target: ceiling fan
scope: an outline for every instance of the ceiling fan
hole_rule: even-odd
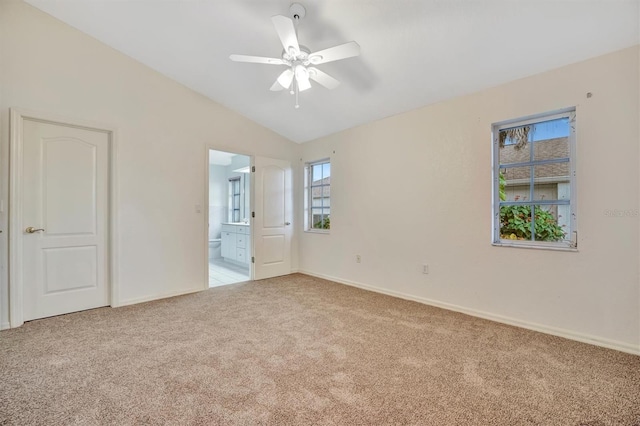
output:
[[[333,89],[339,85],[339,81],[314,66],[317,65],[356,56],[360,54],[360,47],[357,42],[353,41],[312,53],[307,47],[299,44],[296,31],[298,22],[306,15],[306,9],[299,3],[295,3],[290,6],[291,18],[281,15],[276,15],[271,18],[284,49],[280,58],[273,58],[233,54],[229,56],[232,61],[279,65],[284,65],[288,68],[280,74],[269,90],[276,91],[289,89],[290,93],[296,95],[295,108],[299,108],[298,97],[299,92],[311,88],[310,79],[329,89]]]

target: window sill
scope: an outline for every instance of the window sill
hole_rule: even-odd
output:
[[[303,231],[307,233],[318,234],[324,234],[326,235],[330,234],[330,230],[312,229],[306,229]]]
[[[578,252],[578,249],[574,247],[558,245],[559,246],[552,246],[544,244],[537,244],[534,242],[528,242],[524,243],[520,242],[512,242],[508,240],[502,240],[498,242],[493,242],[492,245],[498,247],[508,247],[530,249],[546,250],[557,251],[574,252]]]

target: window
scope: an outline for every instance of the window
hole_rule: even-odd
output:
[[[230,218],[230,222],[240,222],[240,211],[241,207],[240,202],[241,195],[240,184],[240,176],[229,179],[229,193],[230,201],[229,206]]]
[[[331,166],[329,159],[311,163],[307,163],[305,170],[305,182],[306,196],[305,204],[307,213],[306,216],[306,230],[330,230],[330,200]]]
[[[494,157],[493,180],[494,184],[493,239],[494,244],[503,245],[554,248],[575,248],[577,243],[575,204],[575,109],[521,120],[499,123],[493,126],[493,140]]]

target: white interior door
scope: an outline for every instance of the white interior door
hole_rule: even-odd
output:
[[[255,157],[255,171],[254,175],[255,193],[255,217],[253,221],[255,252],[254,279],[262,279],[291,273],[292,206],[292,188],[291,184],[292,176],[290,163],[286,161],[260,157]]]
[[[109,296],[107,282],[108,191],[109,133],[26,119],[23,121],[22,216],[22,260],[23,320],[29,320],[109,305]]]

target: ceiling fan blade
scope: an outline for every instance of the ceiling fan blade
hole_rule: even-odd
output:
[[[360,48],[359,44],[353,41],[333,47],[309,54],[309,59],[310,63],[315,65],[343,59],[360,55]]]
[[[255,56],[243,55],[234,54],[230,55],[230,60],[237,62],[262,63],[267,64],[281,65],[285,62],[281,59]]]
[[[289,68],[282,73],[281,73],[270,89],[272,91],[279,91],[284,89],[289,88],[292,82],[294,75],[293,71]]]
[[[271,18],[285,51],[290,54],[298,55],[300,53],[300,49],[294,25],[293,21],[288,17],[281,15],[276,15]]]
[[[340,85],[340,82],[336,79],[320,70],[314,67],[309,67],[308,69],[309,73],[309,77],[321,85],[329,89],[333,89]]]

